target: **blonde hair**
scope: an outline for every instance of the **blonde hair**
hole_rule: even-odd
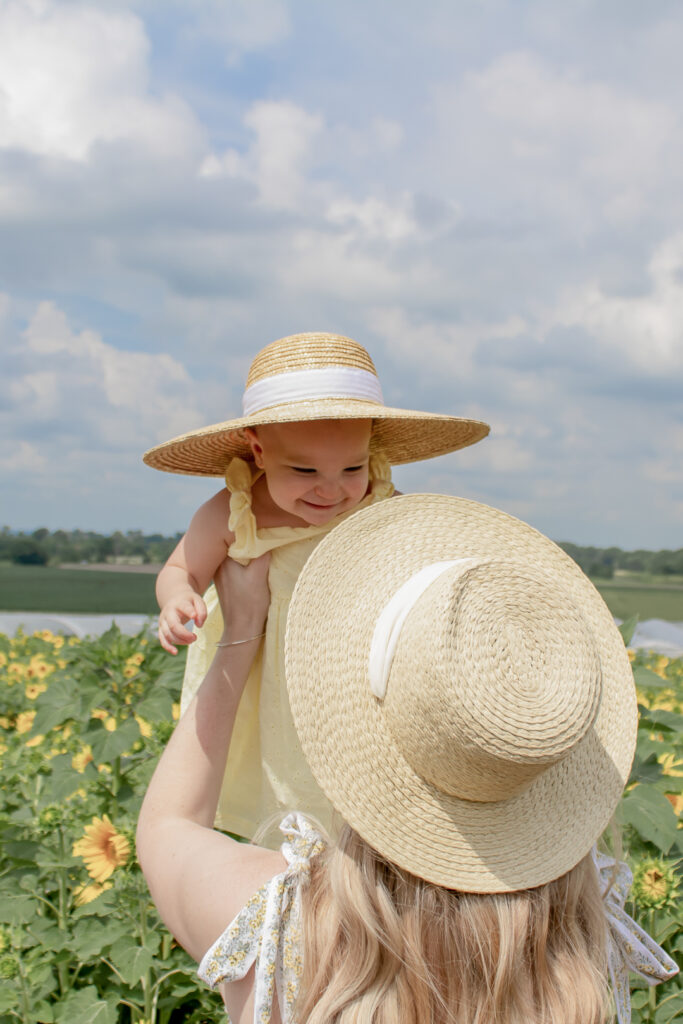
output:
[[[345,824],[338,842],[313,861],[310,881],[302,895],[303,945],[303,974],[296,1018],[302,1024],[499,1024],[602,1024],[609,1018],[606,973],[606,926],[597,871],[589,855],[563,877],[536,888],[513,893],[485,895],[448,890],[417,878],[385,860]]]

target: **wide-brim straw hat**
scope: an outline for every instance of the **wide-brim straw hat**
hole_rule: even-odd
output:
[[[627,780],[635,748],[637,709],[632,671],[622,638],[603,599],[575,563],[551,541],[526,524],[498,510],[467,500],[439,495],[408,495],[390,499],[350,516],[319,543],[300,574],[287,616],[286,675],[291,708],[304,755],[319,785],[342,817],[378,852],[412,874],[447,887],[472,892],[504,892],[538,886],[566,873],[589,852],[609,823]]]
[[[142,459],[156,469],[185,474],[223,476],[231,457],[251,458],[251,448],[240,432],[245,428],[271,424],[329,419],[371,419],[373,423],[373,445],[382,450],[390,464],[401,464],[433,457],[468,446],[484,438],[489,433],[489,425],[478,420],[388,407],[384,405],[376,369],[367,351],[352,339],[329,333],[304,333],[283,338],[265,347],[252,362],[244,394],[242,416],[189,432],[150,449]]]

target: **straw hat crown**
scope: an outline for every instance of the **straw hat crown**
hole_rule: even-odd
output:
[[[550,765],[561,761],[583,738],[595,719],[601,693],[601,667],[596,645],[582,616],[547,578],[503,561],[494,560],[446,570],[418,600],[405,620],[391,666],[383,709],[387,726],[407,763],[423,778],[443,793],[473,801],[498,801],[517,794]]]
[[[367,371],[377,377],[377,372],[369,353],[357,342],[347,337],[335,334],[309,332],[285,337],[266,346],[255,356],[248,373],[246,384],[247,389],[258,381],[280,374],[313,369],[326,369],[331,366],[349,367]]]

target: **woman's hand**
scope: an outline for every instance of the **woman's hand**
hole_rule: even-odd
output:
[[[263,632],[270,602],[270,592],[268,586],[268,573],[270,561],[270,553],[266,553],[244,567],[230,558],[226,558],[215,573],[214,580],[224,620],[224,630],[222,642],[227,643],[248,639]]]

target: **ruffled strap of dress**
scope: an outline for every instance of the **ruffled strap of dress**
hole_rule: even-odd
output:
[[[204,956],[198,968],[198,975],[213,988],[222,983],[241,980],[255,963],[254,1024],[270,1021],[276,984],[283,1023],[291,1022],[293,1008],[297,997],[302,969],[301,940],[301,884],[309,876],[311,859],[325,847],[325,839],[302,814],[288,814],[279,827],[286,837],[280,849],[288,863],[287,869],[273,878],[254,894],[223,934]]]
[[[373,500],[380,500],[389,497],[393,494],[395,489],[391,476],[391,467],[385,455],[380,449],[371,453],[369,461],[369,472],[370,490]]]
[[[252,484],[263,473],[252,464],[236,456],[230,461],[225,474],[225,484],[230,493],[230,513],[228,525],[235,538],[229,549],[230,557],[241,564],[248,564],[253,555],[257,538],[257,524],[252,509]]]
[[[631,1024],[631,1012],[629,971],[637,974],[652,986],[669,979],[678,973],[679,968],[670,956],[629,916],[624,907],[633,879],[632,873],[626,864],[599,853],[594,849],[593,856],[604,892],[604,900],[609,932],[608,937],[608,967],[615,1003],[618,1024]]]

